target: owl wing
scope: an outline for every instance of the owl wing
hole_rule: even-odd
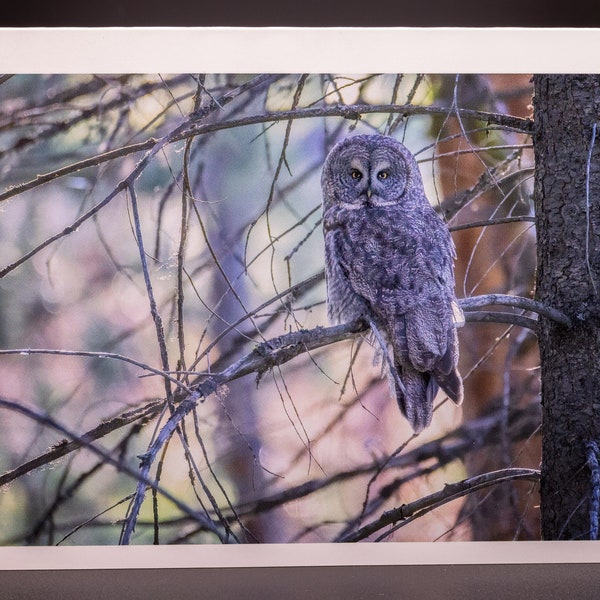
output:
[[[444,224],[432,211],[419,220],[419,228],[414,227],[410,219],[405,219],[390,231],[389,222],[379,224],[365,240],[361,249],[355,248],[353,256],[347,253],[341,255],[353,257],[351,261],[342,262],[341,267],[350,286],[356,294],[363,298],[387,336],[392,346],[397,367],[405,372],[404,379],[410,379],[408,371],[430,374],[425,380],[428,405],[437,392],[437,384],[457,403],[462,402],[462,381],[456,369],[458,350],[454,313],[456,304],[453,270],[454,249],[449,232]],[[417,382],[418,376],[415,372],[413,379]]]
[[[455,403],[460,404],[463,398],[463,384],[457,369],[458,355],[458,340],[456,328],[464,323],[464,317],[456,299],[453,266],[455,251],[449,230],[436,214],[436,219],[428,221],[430,229],[427,240],[433,244],[425,243],[423,255],[418,259],[423,275],[422,279],[427,280],[419,297],[419,301],[405,314],[405,324],[409,350],[409,358],[412,365],[421,372],[430,372],[436,382]]]
[[[348,240],[344,239],[343,231],[339,226],[326,231],[325,238],[326,261],[325,268],[328,295],[327,299],[328,317],[333,322],[353,321],[365,315],[366,308],[364,296],[356,291],[356,287],[352,282],[359,275],[350,263],[342,257],[346,255],[344,246],[348,246]]]

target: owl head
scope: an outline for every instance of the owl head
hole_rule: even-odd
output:
[[[422,179],[415,159],[405,146],[393,138],[381,135],[358,135],[347,138],[336,145],[330,152],[325,162],[321,180],[325,199],[352,210],[369,206],[386,206],[399,204],[407,191],[423,190]]]

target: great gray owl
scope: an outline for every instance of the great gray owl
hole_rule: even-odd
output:
[[[458,347],[456,327],[461,315],[455,296],[453,263],[455,252],[449,230],[427,200],[417,163],[406,147],[391,137],[380,135],[355,135],[337,144],[328,155],[322,173],[324,235],[325,239],[328,316],[334,322],[345,322],[362,318],[368,322],[377,340],[381,343],[400,409],[416,433],[431,424],[434,398],[440,388],[458,405],[463,399],[463,383],[457,369]]]

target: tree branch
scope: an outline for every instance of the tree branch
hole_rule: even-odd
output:
[[[309,330],[302,330],[286,334],[259,344],[250,352],[222,371],[214,374],[206,374],[204,380],[198,384],[198,389],[204,398],[217,390],[220,386],[249,374],[256,373],[258,380],[266,372],[276,366],[286,363],[300,354],[337,342],[352,338],[357,334],[367,330],[367,324],[361,320],[328,327],[319,327]]]
[[[141,421],[147,421],[155,417],[164,407],[164,400],[159,400],[145,405],[145,406],[128,411],[101,423],[101,424],[79,436],[72,436],[70,440],[64,439],[55,444],[45,452],[11,470],[0,475],[0,487],[7,484],[32,471],[59,459],[84,446],[107,435],[112,432],[133,423]],[[19,403],[0,398],[0,407],[11,409]]]
[[[502,224],[509,224],[523,222],[535,222],[535,216],[524,215],[523,216],[503,217],[470,222],[460,225],[449,226],[448,229],[452,232],[468,229],[481,227],[485,227]]]
[[[442,490],[386,512],[379,518],[373,522],[348,535],[340,541],[345,542],[356,542],[366,538],[388,526],[393,525],[391,529],[381,536],[378,541],[417,518],[447,503],[484,488],[508,481],[521,480],[537,482],[540,480],[540,471],[535,469],[515,468],[508,468],[487,473],[451,484],[446,484]]]
[[[84,447],[100,457],[104,461],[137,481],[139,486],[148,487],[156,490],[175,505],[181,511],[221,538],[222,533],[214,523],[188,506],[172,494],[144,475],[126,464],[113,458],[111,454],[101,447],[94,445],[91,441],[73,432],[49,415],[15,402],[0,397],[0,407],[17,412],[39,423],[50,427],[78,443],[79,447]]]
[[[517,161],[521,155],[520,151],[514,150],[506,159],[494,166],[486,169],[481,175],[475,185],[471,188],[444,199],[441,206],[441,210],[447,220],[451,219],[465,206],[471,201],[482,195],[487,193],[499,186],[500,182],[510,178],[522,176],[522,171],[511,171],[513,163]]]
[[[484,306],[495,305],[509,306],[522,309],[542,315],[568,328],[571,327],[571,320],[561,312],[538,301],[532,299],[519,296],[500,294],[487,294],[466,298],[460,299],[459,304],[464,311],[469,311],[476,308]]]
[[[493,413],[465,423],[456,429],[435,440],[426,442],[410,451],[400,454],[385,462],[387,469],[400,469],[437,459],[439,467],[461,458],[469,452],[499,444],[501,432],[501,422],[507,417],[501,409]],[[351,470],[303,483],[297,486],[248,503],[238,507],[238,514],[252,514],[262,511],[267,511],[337,483],[375,472],[381,468],[382,459],[359,466]],[[539,403],[533,403],[522,409],[515,409],[510,413],[508,433],[511,443],[527,438],[533,434],[539,426],[540,410]]]
[[[409,104],[401,105],[394,104],[374,105],[361,104],[349,105],[339,105],[311,108],[303,108],[255,115],[232,121],[212,124],[193,125],[183,136],[200,134],[217,129],[237,127],[260,123],[275,122],[309,118],[340,117],[352,120],[359,120],[363,114],[374,114],[385,113],[406,116],[419,115],[444,116],[458,113],[461,118],[471,118],[479,120],[491,125],[498,125],[524,133],[531,133],[533,124],[532,120],[507,115],[467,109],[456,109],[452,107],[422,106]]]
[[[170,139],[169,143],[177,142],[194,136],[231,128],[256,124],[273,123],[298,119],[326,117],[340,117],[348,119],[360,119],[361,115],[382,113],[397,114],[404,116],[417,115],[446,115],[455,109],[440,107],[390,104],[386,105],[335,105],[326,107],[306,108],[260,114],[227,121],[219,121],[212,123],[198,123],[211,112],[222,107],[241,93],[236,89],[193,115],[186,125],[184,131],[180,131]],[[148,140],[94,156],[39,176],[32,180],[7,189],[0,194],[1,201],[87,167],[95,166],[114,159],[150,149],[161,141],[150,137]],[[459,114],[463,117],[475,118],[490,124],[496,124],[528,134],[533,126],[531,120],[493,113],[464,109],[460,109]],[[488,177],[477,186],[477,192],[495,186],[495,182],[491,185]],[[501,164],[502,168],[491,169],[490,173],[500,175],[514,158]],[[266,76],[254,85],[272,82],[276,76]],[[463,201],[457,195],[450,204],[460,206]],[[465,197],[469,197],[476,189],[464,191]]]
[[[442,467],[455,460],[463,459],[466,454],[480,449],[493,447],[500,443],[501,437],[508,435],[511,442],[528,439],[539,430],[540,408],[539,403],[534,402],[521,409],[514,409],[510,412],[507,432],[503,424],[507,414],[501,409],[474,420],[466,422],[456,429],[437,439],[424,443],[410,451],[397,455],[390,459],[381,458],[365,464],[321,478],[308,481],[236,506],[237,517],[250,516],[270,511],[319,491],[340,483],[377,472],[384,463],[387,470],[411,468],[410,473],[393,481],[391,485],[395,490],[405,482]],[[202,530],[198,526],[184,534],[187,538]],[[430,463],[432,459],[437,463],[432,466],[418,466],[424,463]],[[181,538],[176,538],[172,543],[180,542]],[[225,515],[229,518],[233,515]]]
[[[534,332],[537,332],[537,320],[519,314],[497,311],[470,311],[465,313],[465,321],[473,323],[491,323],[508,324],[526,328]]]

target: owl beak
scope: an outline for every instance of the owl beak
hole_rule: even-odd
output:
[[[372,195],[372,190],[370,186],[369,186],[366,191],[367,199],[370,200]]]

